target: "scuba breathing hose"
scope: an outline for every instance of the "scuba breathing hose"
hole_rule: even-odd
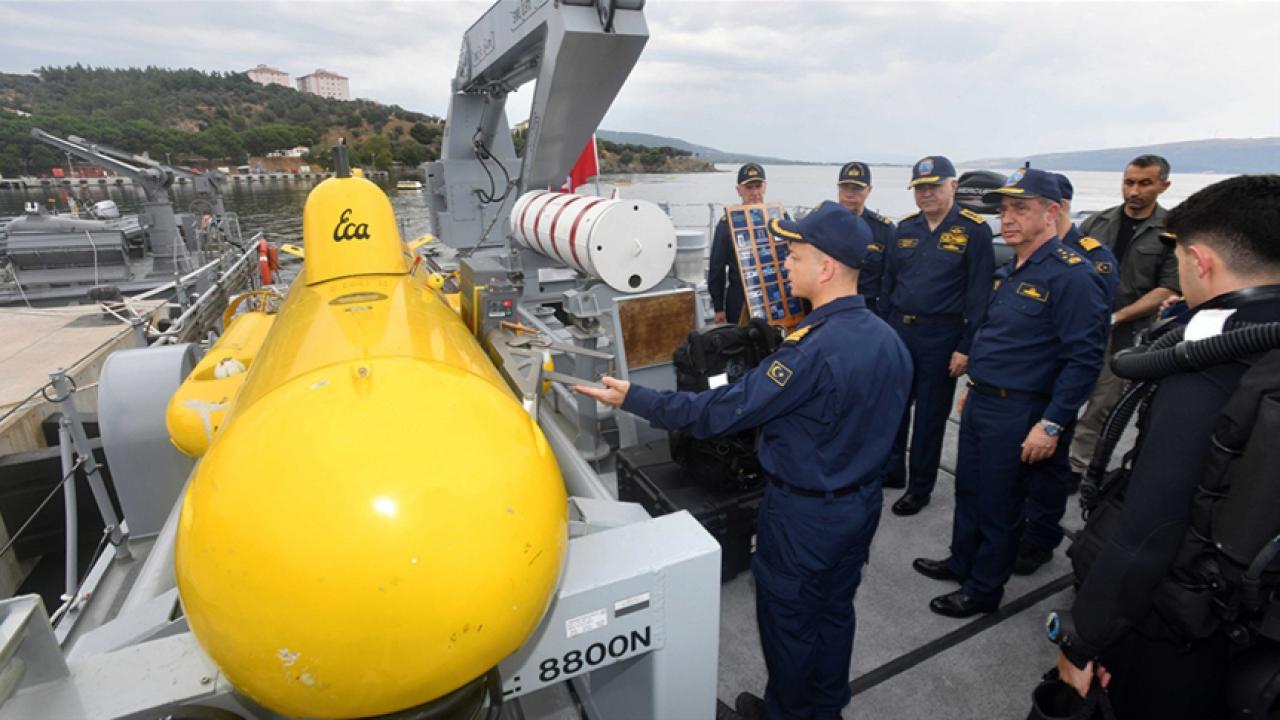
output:
[[[1186,326],[1173,327],[1144,348],[1125,349],[1116,353],[1111,362],[1112,371],[1119,377],[1135,381],[1129,385],[1108,417],[1100,434],[1098,444],[1081,483],[1080,491],[1081,503],[1087,514],[1097,502],[1111,457],[1134,413],[1154,390],[1158,379],[1180,372],[1194,371],[1280,347],[1280,323],[1229,322],[1222,334],[1196,341],[1184,341]]]
[[[1280,321],[1260,324],[1245,323],[1233,324],[1231,330],[1209,338],[1187,342],[1181,341],[1185,328],[1172,330],[1146,350],[1127,350],[1116,353],[1112,361],[1112,370],[1117,376],[1140,380],[1160,378],[1174,373],[1198,370],[1245,356],[1280,348]],[[1175,338],[1173,347],[1156,347],[1167,338]]]
[[[1148,381],[1129,384],[1117,404],[1106,419],[1093,455],[1080,485],[1080,500],[1086,519],[1100,497],[1107,467],[1113,453],[1134,413],[1149,396],[1155,387],[1155,383]]]

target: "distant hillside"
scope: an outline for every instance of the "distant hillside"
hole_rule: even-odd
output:
[[[30,138],[30,129],[37,126],[58,136],[72,134],[136,153],[148,152],[153,158],[169,158],[176,164],[238,164],[271,151],[301,145],[313,147],[309,162],[322,166],[328,163],[327,148],[344,136],[352,147],[352,160],[359,164],[387,170],[395,161],[411,167],[438,157],[443,126],[440,118],[366,100],[336,101],[276,85],[263,86],[253,82],[246,74],[148,68],[112,69],[77,66],[39,69],[30,75],[0,73],[0,174],[41,174],[66,162],[63,154]]]
[[[714,172],[716,168],[712,163],[706,160],[694,157],[691,151],[668,146],[652,147],[636,144],[620,144],[599,138],[597,144],[601,174]]]
[[[756,162],[764,164],[812,164],[772,157],[730,152],[691,143],[680,139],[643,133],[600,130],[597,134],[598,139],[620,144],[635,145],[654,148],[667,147],[690,152],[695,157],[714,163],[735,163]]]
[[[988,158],[969,161],[963,164],[970,166],[1016,168],[1028,160],[1034,166],[1062,170],[1083,170],[1114,171],[1122,169],[1128,161],[1141,154],[1148,153],[1161,155],[1169,161],[1174,173],[1184,172],[1245,173],[1280,173],[1280,137],[1255,139],[1228,139],[1191,141],[1142,146],[1045,154],[1022,157]]]

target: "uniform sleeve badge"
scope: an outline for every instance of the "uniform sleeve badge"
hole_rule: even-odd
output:
[[[1113,269],[1111,262],[1102,261],[1098,261],[1094,263],[1097,273],[1104,274],[1111,274]]]
[[[1042,302],[1047,302],[1049,295],[1049,291],[1038,287],[1030,283],[1022,282],[1016,290],[1016,294]]]
[[[770,380],[780,387],[785,387],[793,375],[793,371],[778,360],[774,360],[768,368],[767,373]]]

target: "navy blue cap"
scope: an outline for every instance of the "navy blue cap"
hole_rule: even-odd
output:
[[[838,177],[838,185],[852,184],[862,187],[869,187],[871,183],[871,173],[868,165],[864,163],[855,161],[847,163],[841,167]]]
[[[841,263],[852,268],[860,268],[873,238],[870,228],[862,218],[855,215],[837,203],[825,200],[819,207],[798,222],[788,219],[776,219],[769,223],[769,230],[775,237],[792,242],[801,242],[813,245]]]
[[[990,203],[998,203],[1003,196],[1030,198],[1037,197],[1056,203],[1060,202],[1062,198],[1059,182],[1055,175],[1046,171],[1032,168],[1017,169],[1008,177],[1004,186],[986,193],[982,197],[982,201]]]
[[[931,156],[920,159],[913,167],[912,176],[909,187],[925,184],[939,184],[947,179],[956,177],[956,171],[954,166],[948,158],[941,156]]]
[[[1072,200],[1074,192],[1072,183],[1066,175],[1059,173],[1052,173],[1058,182],[1061,198],[1064,200]]]
[[[743,165],[739,168],[737,176],[737,183],[739,186],[754,182],[762,182],[766,179],[764,170],[762,166],[754,162],[750,162]]]

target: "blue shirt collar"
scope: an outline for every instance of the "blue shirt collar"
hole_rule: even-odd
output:
[[[1042,262],[1050,256],[1060,244],[1059,238],[1055,235],[1047,241],[1029,258],[1029,262],[1039,263]]]
[[[809,313],[798,327],[811,325],[835,313],[866,308],[866,302],[864,297],[860,295],[852,295],[842,297],[832,301]]]

